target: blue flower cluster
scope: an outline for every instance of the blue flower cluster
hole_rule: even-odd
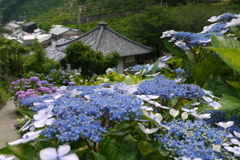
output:
[[[131,96],[115,90],[95,86],[91,87],[83,86],[73,86],[68,88],[64,94],[53,102],[54,108],[53,113],[56,119],[52,125],[47,128],[44,132],[44,136],[52,138],[56,137],[65,142],[75,141],[81,138],[90,140],[92,142],[98,142],[102,140],[102,135],[106,133],[108,129],[112,128],[117,123],[124,120],[135,119],[139,118],[141,116],[139,110],[140,106],[142,105],[142,101]],[[34,100],[39,102],[43,102],[45,98],[45,100],[53,99],[52,95],[51,97],[39,98]],[[45,103],[41,105],[34,106],[34,111],[39,110],[44,107]],[[71,96],[73,91],[77,90],[79,93],[79,95]],[[32,99],[28,99],[24,104],[32,103]]]
[[[210,22],[223,21],[227,21],[238,18],[239,16],[235,14],[229,13],[224,13],[224,14],[217,16],[213,16],[209,19],[207,20]]]
[[[203,90],[199,87],[194,85],[188,84],[178,84],[176,81],[168,79],[163,76],[157,76],[151,81],[146,81],[138,85],[138,92],[135,94],[144,95],[157,95],[161,98],[159,99],[163,99],[167,100],[173,98],[188,98],[186,99],[202,98],[204,94]]]
[[[213,149],[213,145],[220,145],[229,141],[228,137],[227,139],[227,134],[220,130],[210,127],[206,122],[201,120],[197,120],[193,122],[189,120],[187,122],[174,120],[168,123],[162,123],[166,126],[170,128],[170,130],[166,130],[166,133],[157,136],[156,139],[162,143],[167,152],[174,157],[179,160],[183,158],[184,156],[192,159],[197,158],[202,158],[202,160],[207,160],[222,159],[226,160],[227,159],[233,159],[235,158],[222,147],[220,152]]]
[[[56,85],[68,85],[68,84],[70,81],[70,77],[74,75],[74,73],[70,68],[70,67],[69,65],[66,69],[62,68],[58,69],[52,69],[49,75],[46,76],[46,79],[50,82],[54,83]],[[71,83],[70,84],[71,86]]]
[[[209,44],[211,40],[212,34],[214,33],[219,36],[221,36],[226,33],[229,32],[230,26],[240,25],[236,22],[227,22],[233,19],[239,18],[240,16],[235,14],[227,13],[225,13],[219,16],[215,16],[211,17],[208,21],[213,22],[217,22],[215,23],[204,27],[202,32],[198,33],[184,32],[183,31],[179,32],[171,30],[169,31],[164,32],[161,38],[170,37],[172,38],[169,41],[176,43],[174,44],[181,48],[185,51],[188,51],[194,48],[205,46]]]
[[[229,133],[233,133],[233,131],[240,132],[240,117],[237,115],[227,115],[226,111],[225,110],[223,111],[207,111],[204,113],[211,113],[211,118],[209,119],[203,119],[209,124],[215,124],[219,122],[221,122],[234,121],[234,122],[233,126],[230,127],[226,129],[227,132]],[[220,130],[224,130],[222,127],[215,125],[214,126],[216,127],[220,129]]]

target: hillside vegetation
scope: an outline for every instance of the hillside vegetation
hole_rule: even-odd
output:
[[[81,6],[81,21],[89,22],[89,17],[99,17],[99,16],[115,14],[120,13],[125,13],[131,11],[136,11],[145,10],[147,7],[155,5],[161,5],[166,4],[170,6],[175,6],[180,4],[184,4],[187,0],[50,0],[46,1],[42,0],[0,0],[0,21],[5,22],[5,23],[11,20],[22,20],[26,19],[28,20],[35,19],[39,21],[49,21],[56,23],[56,22],[61,23],[74,23],[78,20],[79,6]],[[193,0],[196,2],[220,2],[223,0]]]

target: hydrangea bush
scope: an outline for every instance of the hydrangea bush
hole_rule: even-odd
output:
[[[137,73],[132,75],[126,71],[127,76],[120,76],[109,68],[104,76],[96,76],[81,85],[75,80],[76,86],[60,86],[50,93],[49,88],[53,87],[45,81],[41,81],[38,77],[32,77],[27,80],[14,81],[11,87],[13,93],[17,93],[17,101],[23,106],[17,110],[25,115],[26,123],[18,129],[22,134],[22,138],[6,144],[5,148],[0,149],[1,154],[13,154],[20,159],[28,160],[35,159],[62,159],[77,160],[93,159],[97,160],[114,159],[120,160],[133,159],[200,160],[230,160],[239,159],[239,136],[238,110],[240,101],[236,96],[227,95],[223,91],[221,97],[217,97],[210,91],[206,89],[205,75],[211,74],[206,78],[220,76],[220,68],[214,72],[199,72],[212,70],[202,64],[209,64],[212,56],[217,56],[216,62],[226,63],[229,72],[223,72],[226,77],[233,76],[236,80],[240,72],[238,62],[224,55],[222,51],[229,52],[228,46],[217,50],[223,41],[236,47],[234,51],[238,52],[239,43],[234,46],[236,41],[225,37],[212,39],[212,48],[203,48],[205,52],[201,51],[203,41],[196,38],[198,34],[181,33],[176,36],[188,37],[189,44],[193,43],[197,45],[189,45],[190,50],[184,52],[180,47],[170,46],[174,43],[166,43],[169,49],[174,51],[175,57],[163,57],[153,64],[131,67]],[[210,18],[210,22],[226,20],[233,22],[239,16],[232,14],[224,14],[217,17]],[[233,89],[238,90],[239,81],[230,81],[230,79],[223,79],[232,85]],[[32,90],[26,91],[20,90],[25,87]],[[166,33],[172,36],[173,31]],[[34,96],[23,96],[27,93]],[[195,37],[195,40],[189,38],[191,36]],[[220,27],[225,30],[229,28]],[[223,59],[223,54],[227,60]]]

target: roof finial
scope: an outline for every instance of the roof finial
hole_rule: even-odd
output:
[[[104,20],[103,18],[102,21],[98,23],[101,28],[101,26],[106,27],[107,25],[107,24]]]

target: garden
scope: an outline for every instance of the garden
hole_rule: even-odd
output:
[[[159,57],[157,61],[152,64],[136,65],[125,70],[125,75],[118,74],[108,67],[104,74],[92,74],[90,78],[81,73],[79,69],[73,68],[70,64],[64,68],[54,67],[60,64],[44,66],[52,69],[49,73],[42,74],[30,72],[20,79],[11,82],[8,91],[12,97],[17,110],[21,115],[16,122],[15,127],[20,134],[22,138],[6,143],[6,147],[0,149],[0,153],[8,156],[0,155],[0,159],[10,160],[16,157],[21,160],[137,160],[158,159],[169,160],[229,160],[240,159],[240,63],[240,15],[229,13],[225,13],[217,16],[212,16],[207,20],[213,24],[204,27],[202,31],[197,33],[170,30],[162,33],[161,38],[165,40],[165,46],[173,55]],[[43,54],[41,50],[36,50],[36,57],[43,59]],[[31,64],[25,63],[25,69],[31,69]],[[30,58],[33,59],[33,53]]]

